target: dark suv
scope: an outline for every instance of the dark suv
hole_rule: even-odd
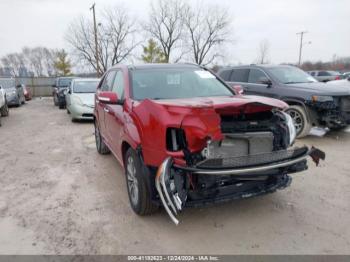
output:
[[[291,106],[286,110],[292,117],[296,128],[298,137],[307,136],[312,126],[321,126],[336,129],[342,128],[350,123],[350,89],[345,86],[335,86],[325,83],[318,82],[310,75],[294,66],[280,65],[276,66],[270,65],[250,65],[248,66],[241,66],[225,68],[221,69],[218,73],[219,76],[231,84],[241,84],[246,94],[266,96],[280,99],[288,103]]]
[[[55,106],[59,106],[60,109],[64,109],[66,107],[65,92],[70,84],[72,80],[75,77],[58,77],[55,82],[56,83],[52,86],[53,88],[53,96],[54,104]]]

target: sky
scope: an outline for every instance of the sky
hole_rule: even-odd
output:
[[[294,63],[298,62],[299,42],[299,37],[296,33],[300,31],[308,31],[304,38],[306,42],[312,42],[304,46],[302,60],[318,61],[319,60],[330,61],[334,55],[341,56],[350,56],[350,0],[221,0],[214,2],[228,9],[232,20],[232,35],[233,43],[225,47],[225,58],[223,63],[230,64],[240,63],[245,64],[254,63],[257,57],[259,43],[266,39],[269,43],[269,59],[271,63]],[[25,46],[31,47],[44,46],[51,48],[60,48],[71,49],[63,37],[70,22],[81,15],[92,17],[89,7],[95,1],[98,20],[99,10],[111,7],[117,3],[122,2],[131,12],[134,16],[141,20],[146,20],[151,0],[130,0],[126,1],[108,0],[0,0],[0,57],[11,52],[18,52]],[[198,0],[187,0],[194,4],[198,4]]]

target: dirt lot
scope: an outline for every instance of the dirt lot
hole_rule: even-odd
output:
[[[158,254],[162,253],[183,254],[193,253],[232,254],[350,254],[350,164],[349,159],[350,133],[346,132],[329,133],[325,138],[311,137],[298,142],[316,146],[327,152],[327,160],[317,169],[310,161],[310,169],[304,173],[295,175],[291,187],[273,194],[258,198],[238,201],[223,205],[200,209],[188,209],[181,216],[182,223],[177,227],[171,223],[164,210],[151,217],[139,217],[133,213],[129,205],[125,182],[121,168],[112,156],[99,156],[95,148],[92,123],[72,123],[64,110],[57,110],[50,99],[29,101],[24,107],[10,109],[10,118],[3,118],[3,125],[0,130],[0,254]]]

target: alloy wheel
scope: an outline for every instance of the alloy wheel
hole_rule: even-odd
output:
[[[136,169],[134,160],[130,155],[127,160],[127,169],[126,167],[127,175],[127,184],[131,201],[135,207],[138,203],[139,194],[138,185],[138,181],[136,175]]]
[[[298,111],[294,110],[288,110],[287,112],[291,117],[293,121],[294,125],[296,129],[297,134],[298,134],[302,131],[304,124],[304,120],[302,115]]]

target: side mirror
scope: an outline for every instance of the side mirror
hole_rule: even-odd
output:
[[[259,84],[264,84],[268,86],[266,87],[271,87],[272,85],[272,83],[270,79],[264,76],[262,77],[260,77],[258,81]]]
[[[116,93],[115,92],[107,91],[99,91],[101,92],[97,92],[97,98],[99,102],[107,104],[116,104],[123,105],[123,101],[118,99],[118,97]]]
[[[53,84],[52,87],[55,88],[56,86],[56,84]]]
[[[236,94],[237,95],[242,95],[244,91],[243,87],[240,85],[232,83],[229,83],[229,85],[231,88]]]

